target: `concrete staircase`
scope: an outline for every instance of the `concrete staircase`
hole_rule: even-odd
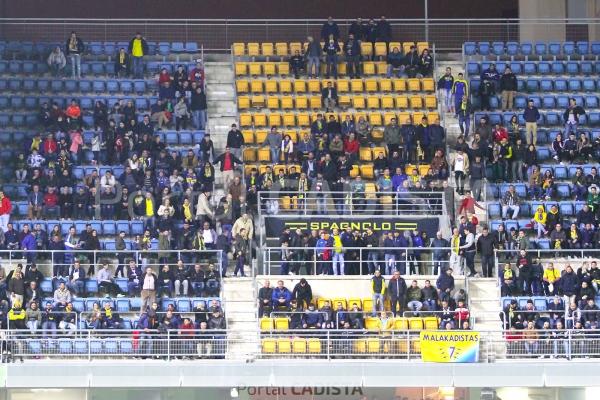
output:
[[[223,151],[226,143],[226,137],[227,133],[230,129],[232,123],[237,123],[237,107],[234,88],[235,82],[232,63],[225,61],[209,61],[205,63],[207,104],[208,108],[208,131],[211,135],[217,153]]]
[[[226,308],[226,313],[228,332],[228,340],[230,344],[228,349],[226,358],[231,359],[242,359],[246,360],[252,358],[256,355],[260,348],[259,328],[257,314],[257,304],[255,298],[256,292],[253,278],[225,278],[222,292],[223,302]]]
[[[495,356],[506,352],[505,344],[500,331],[502,326],[499,314],[501,310],[500,300],[500,289],[496,278],[469,278],[467,282],[467,292],[469,296],[469,303],[470,315],[474,317],[474,329],[481,332],[490,331],[491,333],[486,333],[487,342],[481,342],[480,347],[480,360],[494,361]]]

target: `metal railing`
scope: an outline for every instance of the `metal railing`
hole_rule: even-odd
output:
[[[263,263],[262,275],[268,275],[281,274],[286,275],[290,272],[294,274],[321,275],[367,274],[377,269],[381,270],[383,274],[390,274],[395,270],[400,271],[401,275],[437,275],[443,270],[452,267],[457,275],[461,273],[454,259],[448,258],[452,248],[415,247],[411,248],[401,247],[343,247],[340,253],[333,247],[317,248],[313,247],[262,247]],[[282,257],[284,250],[287,255]]]
[[[275,190],[267,192],[263,191],[258,192],[260,212],[265,215],[348,215],[353,216],[360,215],[369,216],[374,214],[387,215],[443,215],[445,206],[444,192],[405,191],[364,192],[340,191],[308,191],[304,192],[283,190]]]
[[[64,41],[73,29],[85,40],[104,41],[129,41],[136,31],[140,31],[149,41],[202,41],[206,50],[229,51],[233,42],[279,42],[304,41],[307,36],[320,37],[321,27],[325,21],[321,19],[282,19],[278,20],[238,19],[77,19],[5,18],[0,20],[0,37],[5,40]],[[520,41],[520,25],[535,28],[535,32],[545,38],[551,38],[555,40],[587,40],[590,26],[600,24],[600,20],[596,18],[483,19],[427,19],[387,19],[392,27],[392,39],[403,41],[425,41],[436,44],[438,50],[447,51],[460,51],[465,41]],[[346,37],[348,29],[354,20],[346,19],[337,19],[342,37]],[[559,37],[559,31],[567,32],[568,37]],[[530,41],[536,37],[528,37]]]

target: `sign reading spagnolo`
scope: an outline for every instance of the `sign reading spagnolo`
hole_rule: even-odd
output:
[[[451,330],[439,331],[426,331],[420,331],[420,340],[422,360],[427,362],[450,363],[469,363],[478,362],[479,356],[480,333],[472,331]]]

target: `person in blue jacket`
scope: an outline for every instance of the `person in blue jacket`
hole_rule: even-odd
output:
[[[279,280],[277,283],[277,287],[273,289],[272,298],[272,306],[274,310],[289,309],[291,298],[292,300],[292,294],[284,285],[283,281]]]
[[[302,317],[302,327],[305,329],[321,329],[323,322],[323,314],[315,309],[315,305],[311,303],[308,307],[308,310],[306,310]]]
[[[452,93],[454,97],[454,109],[458,116],[459,109],[460,111],[460,106],[464,96],[469,97],[469,86],[468,82],[464,78],[463,73],[459,73],[457,79],[455,79],[453,85],[452,89]]]
[[[443,105],[444,105],[447,113],[453,112],[452,95],[452,90],[454,83],[454,78],[450,67],[446,67],[445,73],[438,81],[438,89],[441,95]]]

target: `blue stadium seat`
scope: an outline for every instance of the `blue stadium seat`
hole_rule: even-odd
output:
[[[23,61],[23,73],[29,75],[35,73],[36,69],[35,65],[33,62],[29,61],[25,61],[24,63]]]
[[[104,64],[105,72],[107,74],[111,76],[114,76],[115,74],[115,65],[112,63],[106,63],[108,64]]]
[[[118,340],[120,352],[124,354],[129,354],[133,353],[133,346],[131,341],[126,339],[121,339],[119,340]]]
[[[556,165],[554,168],[554,175],[556,179],[568,179],[568,171],[566,167],[561,165]]]
[[[600,42],[592,42],[591,45],[591,51],[592,55],[596,56],[600,55]]]
[[[106,88],[105,85],[105,81],[101,80],[94,80],[93,83],[93,91],[98,94],[105,92]]]
[[[589,124],[594,126],[600,124],[600,112],[597,112],[593,111],[588,113],[589,119]]]
[[[549,74],[551,71],[551,66],[550,62],[544,61],[542,61],[538,63],[537,67],[540,74]]]
[[[558,108],[567,108],[569,103],[569,96],[565,95],[560,95],[556,96],[556,103]]]
[[[185,52],[193,54],[198,52],[199,50],[198,44],[195,42],[186,42],[185,45]]]
[[[90,340],[89,344],[90,348],[90,353],[95,354],[103,354],[104,352],[103,348],[103,344],[101,340]],[[116,353],[117,346],[115,341],[113,340],[106,340],[106,342],[105,342],[107,346],[106,351],[106,353]],[[114,347],[113,347],[107,344],[110,343],[114,345]],[[116,351],[111,351],[113,349]]]
[[[33,354],[40,354],[42,351],[42,344],[40,340],[34,339],[29,339],[28,341],[27,339],[27,344],[29,352]]]
[[[0,109],[4,109],[8,108],[10,102],[8,97],[4,96],[0,96]]]
[[[0,79],[0,90],[5,91],[7,90],[8,86],[8,80],[4,79]]]
[[[598,98],[595,96],[591,95],[587,95],[586,97],[585,95],[585,106],[588,108],[597,108],[599,107]]]
[[[536,63],[532,62],[525,62],[523,65],[523,70],[524,74],[528,75],[532,75],[536,74]]]
[[[89,294],[94,294],[98,292],[98,283],[96,279],[87,279],[85,283],[86,292]]]
[[[58,348],[60,353],[63,354],[68,354],[72,353],[73,350],[72,345],[72,341],[69,339],[59,339],[58,344]]]
[[[135,80],[134,82],[133,80],[134,89],[133,89],[138,95],[142,95],[145,93],[146,89],[146,82],[143,80]]]
[[[171,51],[174,53],[181,53],[185,52],[185,47],[183,42],[172,42],[171,45]]]
[[[478,53],[481,55],[486,56],[490,54],[490,46],[489,42],[479,42],[478,45]]]
[[[177,310],[180,312],[189,312],[191,311],[191,307],[190,302],[188,299],[178,299],[177,302]]]
[[[49,295],[53,294],[54,289],[53,288],[52,283],[52,279],[50,278],[44,278],[41,282],[40,284],[40,288],[44,294],[49,294]]]
[[[132,81],[129,80],[125,80],[120,82],[120,90],[124,93],[128,95],[129,94],[133,91],[133,85]]]
[[[37,88],[41,93],[48,91],[49,85],[50,87],[50,82],[46,79],[41,79],[37,81]],[[1,90],[1,86],[0,88]]]
[[[507,56],[513,56],[518,55],[519,50],[519,46],[517,42],[507,42],[506,45]]]
[[[573,206],[572,203],[568,202],[560,202],[559,205],[559,209],[560,213],[564,216],[573,216],[574,214]]]
[[[93,99],[86,97],[84,97],[80,99],[80,107],[84,110],[91,110],[93,107],[94,103]]]
[[[564,183],[557,183],[556,186],[557,194],[562,198],[569,198],[570,196],[570,189],[568,184]]]
[[[91,65],[91,70],[92,74],[97,75],[95,76],[102,75],[105,73],[104,68],[104,63],[100,62],[92,62]]]
[[[143,227],[143,221],[131,221],[131,225],[130,234],[134,235],[143,234],[144,225]]]
[[[577,53],[583,56],[588,55],[590,52],[589,46],[589,42],[585,41],[578,41],[576,44],[577,49]]]
[[[588,61],[584,61],[579,64],[581,74],[588,75],[592,74],[594,70],[594,66],[593,66],[592,62]]]
[[[103,54],[103,46],[101,42],[91,42],[88,47],[90,51],[91,54],[95,56],[98,56]]]
[[[582,87],[584,91],[588,92],[592,92],[596,90],[596,85],[594,80],[589,78],[586,78],[582,80]]]
[[[10,61],[9,60],[8,68],[9,72],[14,75],[16,75],[20,73],[21,72],[22,62],[14,60]]]
[[[496,217],[500,217],[501,215],[501,207],[499,203],[489,203],[487,209],[488,207],[488,215],[493,218]]]
[[[82,339],[77,339],[75,340],[74,341],[74,352],[78,354],[87,354],[88,352],[88,343],[86,340]]]
[[[499,57],[504,55],[505,48],[504,47],[504,43],[502,42],[493,42],[492,45],[492,50],[494,55],[499,56]]]
[[[510,65],[511,70],[514,74],[518,75],[522,73],[522,64],[519,62],[511,62]]]
[[[72,300],[73,308],[76,312],[84,312],[85,310],[85,303],[83,299],[79,298],[76,298]]]
[[[560,61],[553,61],[551,65],[552,65],[552,72],[555,74],[564,74],[565,68],[564,69],[564,64]]]
[[[531,92],[535,92],[539,91],[539,81],[536,79],[527,79],[526,81],[526,85],[527,91]]]
[[[579,72],[579,66],[577,62],[570,61],[566,63],[566,68],[567,74],[574,75],[578,74]]]
[[[79,82],[79,88],[80,92],[84,93],[88,93],[92,91],[92,82],[88,80],[82,80],[80,81]]]
[[[112,236],[116,234],[116,229],[114,221],[103,221],[102,224],[102,231],[103,235],[110,235]]]
[[[12,79],[8,81],[8,83],[9,89],[14,92],[17,92],[21,90],[22,85],[22,81],[19,79]]]
[[[166,42],[160,42],[158,45],[158,54],[162,56],[168,56],[170,53],[170,43]]]
[[[539,311],[546,311],[547,309],[547,301],[545,297],[534,297],[533,300],[535,309]]]
[[[547,54],[547,48],[546,43],[542,42],[536,42],[535,45],[535,54],[539,56],[543,56]]]
[[[542,97],[542,104],[543,108],[554,108],[555,106],[555,100],[554,96],[549,96],[547,95]]]
[[[554,82],[554,89],[557,91],[567,91],[567,82],[565,79],[559,78],[561,79],[555,79]]]
[[[112,56],[116,55],[117,51],[117,49],[114,42],[104,42],[103,47],[103,51],[104,55],[108,56]]]
[[[0,60],[0,74],[5,74],[8,69],[8,63],[5,61]]]
[[[129,299],[125,299],[121,298],[116,300],[116,308],[118,312],[129,312],[130,310],[130,303]]]
[[[579,79],[575,78],[570,78],[568,81],[568,85],[569,91],[576,92],[581,90],[581,82]]]
[[[545,147],[541,147],[536,149],[538,160],[540,160],[541,161],[550,159],[550,151],[549,149]]]
[[[522,55],[526,56],[526,57],[532,54],[533,47],[531,42],[522,42],[520,47],[520,51]]]
[[[128,288],[128,279],[126,278],[117,278],[116,277],[115,282],[123,292],[127,292]],[[131,303],[129,299],[127,300],[130,302],[130,306],[131,308]]]
[[[472,94],[473,93],[477,92],[480,86],[480,79],[471,79],[469,83],[471,90]]]
[[[175,132],[166,132],[165,137],[165,141],[167,145],[175,145],[179,143],[179,137],[177,133]]]
[[[546,238],[541,238],[543,239],[538,239],[536,240],[536,244],[539,249],[543,249],[547,250],[550,249],[550,240]]]
[[[563,43],[563,54],[567,56],[570,56],[575,54],[575,46],[574,42],[570,41],[568,41]]]
[[[544,78],[540,80],[540,90],[545,92],[554,90],[553,89],[553,83],[552,79],[548,79]]]
[[[476,62],[468,62],[467,65],[467,74],[470,75],[475,75],[479,74],[479,64]]]

